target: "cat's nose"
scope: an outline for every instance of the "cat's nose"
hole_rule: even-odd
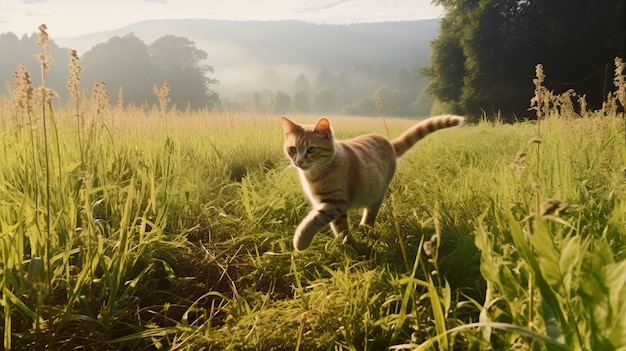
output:
[[[297,159],[296,162],[297,166],[301,166],[304,162],[304,159]]]

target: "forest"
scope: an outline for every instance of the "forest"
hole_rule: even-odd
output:
[[[546,88],[559,95],[569,91],[581,92],[581,96],[570,94],[574,100],[584,99],[584,108],[600,109],[612,87],[612,68],[615,57],[624,57],[626,50],[626,12],[624,0],[606,0],[601,3],[581,0],[558,0],[544,1],[522,0],[436,0],[432,2],[445,7],[447,13],[442,20],[439,35],[431,44],[433,49],[428,68],[423,70],[429,82],[426,90],[437,99],[441,110],[472,116],[488,116],[500,115],[508,119],[521,119],[528,114],[528,96],[532,96],[536,64],[545,66]]]

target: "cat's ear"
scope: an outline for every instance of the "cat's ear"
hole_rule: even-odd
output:
[[[291,132],[296,129],[297,125],[286,117],[285,116],[281,116],[281,123],[283,127],[285,134],[287,134]]]
[[[319,119],[316,123],[314,127],[314,132],[326,136],[324,137],[329,137],[331,133],[331,130],[330,123],[327,118],[324,118],[324,117]]]

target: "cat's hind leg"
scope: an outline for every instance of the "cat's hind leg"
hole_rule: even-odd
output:
[[[360,223],[360,226],[366,226],[373,227],[378,213],[381,205],[382,204],[378,203],[377,204],[366,207],[363,212],[363,216]]]
[[[334,233],[336,238],[341,238],[344,243],[348,242],[350,238],[349,237],[349,228],[348,223],[347,214],[339,217],[332,221],[330,225]]]
[[[335,236],[347,235],[348,231],[348,223],[347,214],[338,217],[333,220],[330,224]]]
[[[294,247],[298,250],[304,250],[310,245],[315,234],[325,226],[335,220],[339,219],[339,225],[342,221],[341,218],[345,218],[345,228],[347,231],[347,204],[321,203],[309,213],[297,227],[293,240]],[[335,224],[333,224],[333,230],[335,230]]]

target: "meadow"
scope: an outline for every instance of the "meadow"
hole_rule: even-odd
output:
[[[403,157],[374,229],[357,228],[359,213],[350,213],[355,243],[346,245],[326,230],[318,234],[308,250],[295,253],[291,242],[294,229],[309,209],[295,172],[282,153],[282,129],[277,115],[201,111],[180,112],[168,105],[166,85],[154,91],[160,98],[159,106],[127,107],[109,104],[102,86],[83,93],[75,88],[71,104],[56,107],[44,86],[39,96],[29,87],[27,74],[17,74],[12,95],[0,98],[0,281],[3,348],[7,350],[431,350],[626,350],[626,144],[624,120],[616,97],[598,111],[571,110],[563,99],[543,90],[539,73],[533,106],[541,118],[512,124],[485,120],[438,132],[425,139]],[[373,131],[392,138],[417,121],[380,117],[372,118],[329,116],[339,139]],[[297,122],[313,122],[317,116],[294,116]]]

